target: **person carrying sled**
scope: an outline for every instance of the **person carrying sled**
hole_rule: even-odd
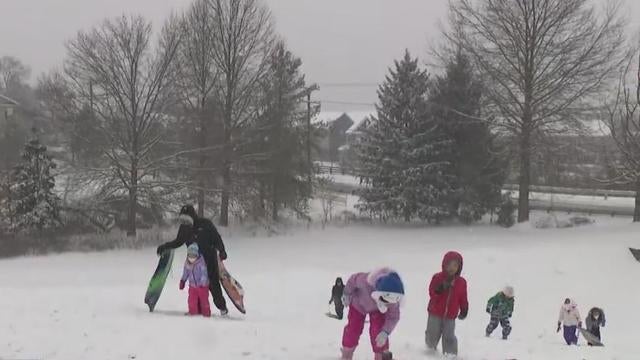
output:
[[[329,304],[334,304],[335,308],[336,316],[339,320],[343,319],[344,305],[342,299],[344,292],[345,285],[344,287],[342,277],[337,277],[335,283],[332,289],[331,300],[330,298]]]
[[[439,342],[442,337],[442,350],[445,355],[457,355],[458,351],[458,344],[455,332],[455,322],[456,318],[463,320],[467,317],[469,306],[467,296],[467,282],[461,275],[463,264],[463,256],[457,252],[452,251],[445,254],[442,263],[442,271],[434,275],[429,285],[429,296],[427,328],[425,334],[425,341],[428,349],[435,352]]]
[[[349,306],[348,322],[343,331],[342,344],[342,360],[351,360],[364,328],[366,318],[368,314],[370,323],[369,334],[375,360],[381,360],[389,358],[389,337],[395,328],[400,318],[400,303],[404,295],[404,285],[398,273],[388,268],[383,268],[367,273],[356,273],[349,278],[344,289],[343,301],[344,305]]]
[[[208,298],[209,290],[209,277],[206,263],[200,253],[198,245],[193,243],[187,248],[187,258],[184,265],[183,273],[179,286],[180,290],[184,289],[187,282],[189,283],[188,298],[188,315],[202,315],[206,317],[211,317],[211,310]]]
[[[179,215],[180,225],[176,239],[158,246],[157,251],[158,255],[169,249],[174,249],[183,245],[190,246],[193,242],[197,244],[204,260],[207,266],[209,279],[209,289],[212,295],[214,304],[223,316],[228,314],[227,306],[222,291],[219,279],[218,262],[218,252],[221,259],[226,261],[227,255],[224,244],[221,237],[216,228],[209,219],[198,217],[196,213],[195,208],[191,205],[184,205],[181,209]]]
[[[514,289],[510,286],[506,286],[504,289],[488,300],[486,312],[490,314],[490,322],[486,329],[486,336],[490,337],[494,330],[500,325],[502,328],[502,338],[506,341],[512,329],[509,318],[511,318],[514,308]]]
[[[578,328],[582,327],[581,317],[576,304],[571,298],[567,298],[561,307],[557,325],[557,331],[559,333],[562,325],[564,331],[563,334],[567,345],[577,345],[578,340],[577,331]]]
[[[593,307],[589,312],[585,320],[586,326],[586,330],[597,338],[599,342],[601,339],[601,334],[600,327],[604,327],[606,323],[605,315],[602,309],[597,307]],[[596,345],[593,343],[588,341],[588,345],[591,346]]]

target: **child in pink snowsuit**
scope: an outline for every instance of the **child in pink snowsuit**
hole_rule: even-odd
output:
[[[182,277],[180,283],[180,290],[183,290],[187,281],[189,282],[188,305],[189,315],[196,315],[200,314],[206,317],[211,317],[211,311],[208,298],[209,290],[209,279],[207,267],[203,257],[200,255],[197,243],[192,243],[187,250],[187,259],[185,263]]]
[[[387,268],[383,268],[369,273],[357,273],[352,275],[347,282],[344,291],[343,302],[345,306],[349,306],[348,322],[344,329],[342,341],[342,360],[351,360],[364,328],[365,320],[368,314],[370,322],[369,332],[371,344],[375,355],[374,360],[383,360],[383,353],[387,352],[389,348],[388,338],[398,323],[400,315],[400,302],[405,293],[402,281],[397,272]]]

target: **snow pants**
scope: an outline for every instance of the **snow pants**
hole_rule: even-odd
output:
[[[217,309],[223,311],[227,311],[227,307],[225,299],[221,288],[219,270],[218,266],[217,255],[213,255],[205,257],[205,261],[207,265],[209,278],[209,289],[213,298],[213,302]]]
[[[343,319],[344,315],[344,306],[341,301],[339,302],[335,301],[337,302],[334,302],[336,315],[339,320]]]
[[[367,315],[360,312],[354,306],[350,306],[348,314],[348,322],[343,331],[342,344],[343,348],[348,349],[353,349],[357,347],[361,335],[364,329],[365,321]],[[378,347],[375,340],[379,333],[381,332],[385,322],[385,315],[377,311],[369,314],[370,325],[369,330],[370,340],[373,351],[376,354],[381,354],[389,349],[389,341],[381,347]]]
[[[189,315],[198,315],[200,314],[206,317],[211,317],[211,310],[208,298],[209,291],[207,287],[189,287],[188,302]]]
[[[497,325],[501,325],[503,338],[507,338],[511,332],[512,329],[509,318],[502,318],[502,319],[495,317],[491,317],[490,323],[488,325],[486,329],[486,334],[489,335],[499,326]]]
[[[457,355],[458,351],[458,342],[455,333],[455,319],[446,319],[430,314],[429,313],[425,335],[425,340],[427,347],[431,350],[436,350],[441,338],[442,338],[442,346],[443,354]]]
[[[567,345],[577,345],[578,338],[577,337],[577,326],[564,326],[564,333],[563,333],[565,341],[566,341]]]

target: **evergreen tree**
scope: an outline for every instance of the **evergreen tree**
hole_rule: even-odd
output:
[[[14,221],[12,225],[14,231],[42,230],[56,227],[59,223],[59,207],[60,199],[54,192],[55,180],[51,172],[57,167],[47,152],[46,146],[42,145],[36,136],[25,145],[21,163],[15,167],[11,177],[10,200],[9,208],[13,214]]]
[[[481,110],[482,84],[476,77],[468,58],[460,52],[456,52],[446,65],[446,73],[436,79],[430,96],[434,117],[449,139],[453,142],[453,150],[450,154],[449,162],[453,165],[455,177],[453,184],[455,188],[450,199],[451,212],[457,215],[464,222],[468,223],[479,220],[483,215],[500,204],[501,198],[501,189],[505,176],[506,164],[497,157],[498,150],[487,122],[481,119]]]
[[[429,74],[418,66],[418,59],[413,59],[407,50],[403,59],[396,62],[378,91],[377,117],[373,119],[358,146],[358,155],[362,165],[360,177],[364,187],[360,192],[361,200],[359,210],[384,218],[401,218],[408,222],[416,216],[422,220],[437,221],[449,216],[449,207],[446,202],[451,191],[451,174],[450,165],[447,160],[451,151],[451,145],[433,119],[428,105],[427,96],[430,84]]]
[[[306,177],[312,164],[308,164],[306,153],[307,128],[306,91],[305,77],[301,72],[302,61],[289,51],[283,42],[278,42],[272,52],[268,60],[268,70],[262,82],[262,109],[251,132],[252,136],[258,140],[251,146],[257,149],[253,153],[262,155],[253,158],[260,159],[259,190],[262,202],[274,221],[278,220],[280,209],[289,208],[300,214],[306,213],[308,199],[312,196]]]

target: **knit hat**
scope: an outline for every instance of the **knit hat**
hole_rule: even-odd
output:
[[[394,272],[390,272],[387,274],[383,275],[379,278],[377,280],[375,284],[375,291],[371,294],[377,299],[381,299],[388,303],[399,303],[404,295],[404,288],[403,283],[398,273]]]
[[[199,257],[200,255],[199,248],[197,244],[198,243],[193,243],[187,247],[187,256],[190,257]]]
[[[503,290],[504,295],[508,297],[514,297],[514,288],[511,286],[507,285]]]

